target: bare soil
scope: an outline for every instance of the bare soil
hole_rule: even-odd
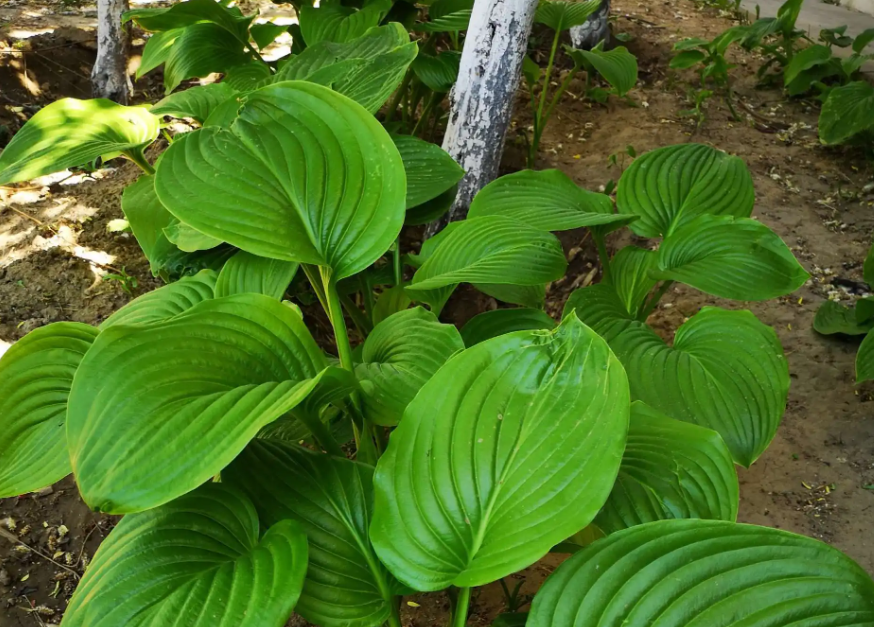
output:
[[[851,149],[824,149],[816,138],[817,107],[811,102],[786,100],[778,89],[757,88],[754,74],[760,61],[749,54],[734,54],[734,79],[745,121],[736,122],[718,96],[709,101],[701,128],[678,112],[689,108],[688,91],[697,76],[668,70],[672,43],[686,36],[712,37],[732,24],[714,9],[697,7],[691,0],[647,3],[614,2],[614,30],[634,37],[626,45],[640,60],[640,82],[630,95],[636,106],[614,99],[604,106],[581,100],[582,84],[575,83],[548,126],[541,148],[539,168],[559,167],[585,188],[596,189],[619,177],[628,145],[639,154],[656,147],[688,141],[708,143],[744,158],[752,171],[757,193],[756,217],[776,231],[790,245],[813,279],[795,294],[773,302],[742,304],[722,301],[683,287],[674,288],[649,320],[666,339],[702,306],[747,307],[779,333],[793,377],[787,412],[771,447],[749,470],[739,469],[741,484],[740,520],[784,529],[823,539],[847,553],[874,575],[874,538],[871,534],[874,474],[874,424],[871,385],[855,386],[853,363],[858,341],[817,335],[811,327],[815,312],[826,297],[852,301],[874,225],[874,194],[862,190],[872,179],[872,165]],[[135,296],[158,286],[131,235],[108,232],[108,222],[122,217],[119,202],[122,189],[138,175],[133,165],[114,161],[109,173],[0,190],[0,350],[34,328],[61,319],[97,324],[132,297],[104,275],[123,269],[138,280]],[[40,493],[0,501],[0,526],[20,538],[18,546],[0,537],[0,627],[58,624],[77,580],[115,519],[93,513],[81,502],[71,477]],[[87,29],[88,8],[71,11],[59,5],[12,1],[0,8],[0,124],[13,133],[39,106],[63,96],[88,97],[87,75],[93,58],[93,33]],[[548,310],[558,316],[569,292],[598,279],[597,256],[584,231],[561,234],[571,262],[567,277],[549,286]],[[403,600],[406,627],[444,625],[449,601],[442,595],[417,595]],[[524,167],[522,134],[530,123],[526,96],[520,93],[514,131],[508,139],[504,168],[507,172]],[[470,625],[487,625],[505,606],[500,586],[494,583],[475,592]],[[452,299],[445,318],[457,324],[498,303],[467,288]],[[524,578],[523,594],[532,594],[563,557],[552,555],[508,580]],[[153,100],[160,80],[152,77],[137,85],[139,99]],[[639,240],[625,231],[608,242],[613,251]],[[56,31],[22,40],[11,32],[52,28]]]

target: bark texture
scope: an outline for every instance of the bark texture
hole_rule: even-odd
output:
[[[129,36],[121,21],[122,13],[128,9],[128,0],[98,0],[97,57],[91,73],[93,97],[107,98],[122,104],[127,104],[133,89],[127,72]]]
[[[466,174],[459,184],[457,197],[449,212],[440,220],[430,224],[426,232],[430,236],[442,229],[449,221],[463,219],[475,194],[497,175],[519,83],[522,64],[538,0],[476,0],[461,59],[458,79],[450,95],[451,110],[443,147],[465,170]]]
[[[610,9],[610,0],[602,0],[601,4],[597,11],[591,15],[585,23],[579,26],[571,27],[570,34],[573,46],[578,49],[590,50],[602,40],[605,40],[605,44],[609,44],[609,38],[610,34],[608,21]]]

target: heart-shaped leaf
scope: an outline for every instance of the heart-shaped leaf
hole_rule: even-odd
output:
[[[627,246],[620,250],[610,261],[610,274],[614,289],[628,312],[632,317],[636,317],[648,294],[656,284],[657,280],[651,277],[650,272],[656,269],[658,264],[656,252],[632,246]]]
[[[27,180],[71,167],[84,165],[103,155],[138,152],[155,140],[159,131],[159,120],[145,108],[123,106],[106,99],[79,100],[65,97],[42,108],[18,131],[0,155],[0,185]]]
[[[299,264],[294,262],[271,259],[254,255],[244,251],[239,251],[230,259],[226,263],[219,275],[215,288],[217,298],[242,293],[257,293],[266,295],[276,299],[281,299],[298,270]]]
[[[364,343],[361,364],[357,365],[355,371],[361,384],[365,416],[375,424],[384,425],[397,425],[407,406],[421,388],[454,353],[465,348],[461,336],[454,325],[439,323],[436,315],[420,307],[396,313],[377,324]]]
[[[375,480],[376,495],[371,537],[380,559],[399,580],[418,590],[439,590],[451,584],[464,587],[486,584],[534,563],[559,542],[589,524],[605,501],[619,467],[628,422],[629,402],[625,373],[603,340],[571,315],[554,331],[517,332],[482,342],[451,359],[428,381],[408,407],[376,469]]]
[[[687,221],[664,240],[658,252],[658,267],[653,273],[654,278],[679,281],[712,295],[736,300],[757,301],[772,299],[793,292],[804,284],[809,276],[780,237],[768,228],[755,220],[730,216],[717,216],[704,214]]]
[[[605,338],[627,370],[633,397],[672,417],[717,431],[725,441],[737,463],[747,467],[765,450],[775,433],[785,409],[790,380],[786,361],[779,341],[773,329],[761,323],[748,311],[731,311],[707,307],[683,324],[676,333],[672,347],[668,346],[647,324],[632,320],[610,286],[600,284],[573,292],[565,307],[565,313],[574,310],[582,320]]]
[[[461,336],[466,347],[470,347],[487,340],[512,332],[532,330],[552,330],[555,326],[555,322],[544,310],[529,308],[519,308],[517,309],[498,309],[481,313],[475,316],[465,324],[461,331]]]
[[[433,199],[454,187],[464,175],[464,171],[447,152],[435,144],[411,136],[395,135],[391,137],[403,161],[407,181],[406,208],[410,209]]]
[[[595,521],[596,525],[607,534],[647,522],[676,518],[701,518],[735,521],[738,509],[738,481],[731,455],[723,440],[715,431],[670,418],[639,401],[631,404],[631,417],[626,446],[619,474],[610,496]]]
[[[846,141],[855,135],[874,127],[874,120],[870,114],[874,104],[874,87],[866,81],[856,81],[830,90],[827,98],[821,109],[818,126],[820,140],[825,144],[838,144]]]
[[[585,23],[590,15],[596,12],[601,7],[601,0],[589,0],[584,2],[565,0],[542,0],[537,6],[535,17],[535,23],[543,24],[556,31],[560,32]]]
[[[330,386],[337,377],[345,381],[345,371],[329,367],[298,313],[276,300],[256,293],[204,301],[160,325],[141,326],[113,325],[102,332],[81,364],[71,390],[67,418],[67,435],[73,469],[84,500],[95,509],[115,513],[129,513],[158,506],[197,487],[224,468],[264,426],[296,407],[319,385]]]
[[[379,296],[373,308],[372,318],[375,325],[377,325],[390,316],[394,314],[407,309],[412,302],[406,293],[403,285],[396,285],[382,292]]]
[[[819,308],[814,319],[813,326],[818,333],[825,335],[837,334],[854,335],[864,335],[874,327],[874,320],[859,321],[856,310],[842,305],[834,301],[826,300]]]
[[[505,216],[545,231],[558,231],[585,227],[609,225],[613,228],[618,228],[635,220],[636,216],[613,213],[612,201],[607,195],[587,191],[579,187],[563,172],[554,169],[540,171],[526,170],[503,176],[485,186],[475,197],[470,206],[469,218],[491,215]]]
[[[324,627],[370,627],[384,623],[390,614],[395,595],[402,592],[401,587],[376,557],[367,534],[373,509],[372,467],[361,463],[312,452],[299,446],[273,440],[254,440],[222,475],[222,481],[239,487],[252,498],[263,525],[271,525],[286,519],[296,520],[307,536],[309,544],[309,562],[306,579],[295,611],[308,621]]]
[[[192,118],[203,124],[215,109],[236,95],[236,90],[226,83],[214,83],[207,85],[195,87],[166,97],[154,105],[150,110],[151,114],[159,116],[166,115],[179,118]]]
[[[599,49],[587,50],[574,49],[572,53],[582,55],[613,88],[619,96],[623,96],[634,87],[637,81],[638,71],[637,58],[623,46],[618,46],[612,50],[604,51]]]
[[[196,276],[184,277],[178,281],[141,295],[114,313],[100,325],[100,329],[104,330],[112,326],[121,325],[147,324],[171,318],[190,309],[201,302],[214,298],[217,276],[213,270],[202,270]]]
[[[275,521],[259,540],[259,520],[251,501],[238,489],[222,484],[209,484],[156,509],[124,517],[101,545],[64,614],[63,627],[113,627],[123,625],[178,625],[228,627],[280,627],[287,622],[299,597],[307,569],[307,539],[299,524],[291,520]]]
[[[523,285],[538,285],[560,278],[564,274],[567,264],[559,241],[550,233],[502,216],[486,216],[463,221],[440,241],[435,250],[414,275],[412,283],[407,289],[412,292],[434,289],[463,282]]]
[[[193,228],[259,256],[331,267],[337,279],[357,273],[372,264],[393,244],[403,224],[405,204],[405,178],[402,161],[388,133],[362,106],[321,86],[303,81],[278,83],[251,93],[230,130],[212,126],[185,135],[166,150],[159,164],[155,184],[159,199],[170,212]]]
[[[9,348],[0,360],[0,498],[19,495],[47,486],[59,480],[71,472],[65,429],[65,417],[68,398],[74,375],[85,353],[91,346],[98,333],[97,329],[85,324],[70,322],[57,322],[34,330]]]
[[[232,68],[249,62],[252,58],[245,50],[245,45],[234,34],[211,22],[203,22],[186,27],[171,47],[164,66],[164,82],[165,94],[169,94],[183,81],[190,78],[203,78],[214,72],[226,72]]]
[[[620,212],[640,215],[640,219],[630,224],[631,230],[644,237],[657,237],[666,235],[689,220],[701,214],[726,215],[749,218],[754,204],[754,190],[750,174],[743,160],[702,144],[680,144],[650,151],[637,158],[623,173],[618,184],[617,203]]]
[[[553,573],[534,598],[527,627],[605,627],[619,625],[709,627],[764,625],[787,627],[791,625],[863,625],[874,621],[874,583],[861,567],[837,550],[817,540],[774,529],[723,521],[699,520],[667,520],[642,525],[613,534],[572,556]]]

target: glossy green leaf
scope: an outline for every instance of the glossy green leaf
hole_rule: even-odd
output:
[[[555,31],[563,31],[584,24],[590,16],[600,8],[601,0],[589,0],[584,2],[565,0],[541,0],[537,7],[535,18],[536,23],[543,24]]]
[[[863,324],[868,322],[874,320],[874,297],[868,296],[855,301],[855,313],[856,323]]]
[[[469,218],[491,215],[505,216],[545,231],[558,231],[585,227],[609,225],[613,228],[618,228],[636,219],[635,215],[622,215],[613,213],[612,200],[606,195],[587,191],[579,187],[563,172],[554,169],[540,171],[526,170],[503,176],[485,186],[475,197],[470,205]]]
[[[325,627],[369,627],[382,624],[388,618],[395,594],[401,593],[401,587],[378,560],[368,538],[368,529],[373,510],[372,467],[361,463],[312,452],[296,445],[270,440],[256,440],[251,443],[222,475],[223,481],[241,488],[252,498],[263,525],[270,525],[286,519],[296,520],[309,540],[309,567],[296,612],[310,622]]]
[[[874,42],[874,28],[869,28],[864,31],[855,37],[852,45],[852,49],[856,54],[861,54],[868,45]]]
[[[448,93],[456,81],[458,76],[461,54],[457,51],[445,51],[435,55],[419,53],[411,66],[416,75],[425,86],[437,93]]]
[[[290,520],[277,521],[259,538],[259,520],[252,502],[238,489],[222,484],[209,484],[156,509],[124,517],[102,543],[64,614],[63,627],[106,627],[142,625],[208,627],[280,627],[286,623],[301,592],[307,570],[307,539],[299,524]]]
[[[841,552],[817,540],[774,529],[723,521],[697,520],[666,520],[638,526],[609,536],[571,557],[554,572],[534,598],[527,627],[605,627],[619,625],[645,625],[655,627],[738,627],[742,625],[807,626],[870,625],[874,620],[874,583],[864,570]]]
[[[164,86],[166,95],[172,92],[181,82],[190,78],[203,78],[214,72],[225,72],[234,67],[248,62],[252,59],[244,49],[244,44],[233,34],[213,23],[205,22],[187,27],[174,42],[167,57],[164,68]]]
[[[254,255],[244,251],[240,251],[227,261],[218,277],[215,288],[217,298],[235,294],[250,293],[264,294],[278,300],[282,298],[286,290],[297,272],[299,265],[295,262],[271,259]]]
[[[213,270],[203,270],[192,277],[184,277],[178,281],[141,295],[114,313],[99,326],[101,330],[118,325],[146,324],[169,319],[192,308],[199,303],[214,298],[217,275]]]
[[[288,31],[288,26],[271,22],[265,22],[252,25],[249,30],[252,38],[255,42],[259,49],[263,49],[272,44],[277,37]]]
[[[827,63],[832,57],[832,52],[829,46],[815,44],[798,51],[792,58],[783,70],[783,76],[784,82],[787,86],[794,81],[801,73],[815,66]]]
[[[407,406],[421,388],[452,355],[464,348],[464,343],[455,325],[439,323],[436,315],[420,307],[395,313],[377,324],[365,341],[362,354],[362,362],[354,369],[361,384],[365,417],[375,424],[384,425],[395,425],[399,423]]]
[[[433,33],[456,32],[466,30],[469,26],[472,14],[472,9],[463,9],[431,19],[427,22],[422,22],[415,24],[414,29],[422,32]]]
[[[447,152],[437,145],[408,135],[393,135],[392,139],[402,159],[407,180],[406,203],[407,209],[415,207],[433,199],[454,187],[464,175],[464,171]]]
[[[346,43],[361,37],[369,30],[378,25],[382,15],[382,8],[371,6],[360,10],[350,7],[337,4],[318,6],[303,6],[300,10],[300,24],[303,37],[309,47],[324,42]]]
[[[65,429],[65,417],[68,398],[74,375],[85,353],[89,349],[98,333],[97,328],[74,322],[57,322],[36,329],[12,345],[0,359],[0,498],[20,495],[52,484],[71,472]]]
[[[238,92],[247,92],[252,91],[272,82],[272,74],[269,66],[265,63],[259,60],[249,60],[247,62],[230,67],[225,73],[223,82]]]
[[[379,296],[373,308],[373,324],[377,325],[390,316],[394,314],[407,309],[411,303],[403,285],[396,285],[382,292]]]
[[[749,217],[754,204],[754,190],[750,174],[743,160],[702,144],[679,144],[647,152],[636,159],[623,173],[618,184],[617,205],[620,212],[636,214],[641,217],[629,226],[636,233],[644,237],[664,236],[698,215],[705,214]]]
[[[856,382],[859,383],[874,379],[874,334],[868,333],[863,340],[856,355],[855,367],[856,371]]]
[[[543,309],[545,302],[546,284],[524,285],[480,283],[473,283],[474,287],[485,294],[492,297],[501,302],[518,305],[528,308],[539,309]]]
[[[874,86],[865,81],[856,81],[843,86],[836,87],[830,90],[827,98],[821,109],[819,120],[819,138],[825,144],[838,144],[848,140],[857,134],[871,129],[874,125],[874,118],[870,114],[874,106]]]
[[[135,77],[137,80],[150,71],[165,63],[170,53],[170,48],[183,31],[182,27],[152,34],[145,44],[139,66],[136,71]]]
[[[539,83],[541,75],[541,68],[530,57],[526,55],[523,60],[522,70],[522,74],[530,91],[533,90]]]
[[[656,269],[658,264],[658,253],[633,246],[627,246],[620,250],[610,261],[610,271],[614,289],[631,317],[635,317],[650,291],[658,281],[650,276],[650,272]]]
[[[169,96],[156,103],[149,111],[154,115],[167,115],[178,118],[192,118],[203,124],[209,116],[216,108],[235,96],[237,92],[226,83],[214,83],[207,85],[195,87]]]
[[[224,3],[213,0],[187,0],[173,5],[168,8],[147,8],[128,11],[123,14],[123,22],[134,21],[142,28],[147,31],[157,32],[187,27],[197,24],[208,23],[215,25],[235,36],[240,43],[248,42],[248,28],[254,16],[243,16],[239,9],[226,7]]]
[[[487,216],[465,220],[442,240],[434,252],[415,274],[408,291],[429,290],[463,282],[523,285],[537,285],[561,278],[567,265],[560,243],[552,234],[502,216]]]
[[[163,232],[169,241],[184,252],[194,252],[204,250],[210,250],[222,244],[222,240],[210,236],[200,232],[192,227],[173,218],[168,225],[163,228]]]
[[[198,230],[259,256],[331,267],[337,280],[354,274],[373,264],[395,241],[403,223],[406,191],[403,163],[388,133],[362,106],[326,88],[308,82],[298,81],[275,84],[251,93],[230,130],[212,126],[185,135],[168,148],[160,162],[155,184],[159,199],[171,213]]]
[[[371,537],[379,557],[399,580],[418,590],[437,590],[453,585],[466,587],[487,584],[536,562],[557,543],[589,524],[605,501],[618,470],[628,422],[629,402],[625,373],[603,340],[571,315],[554,331],[522,331],[482,342],[451,359],[422,388],[405,413],[376,469],[375,480],[376,495]]]
[[[735,300],[758,301],[771,299],[791,293],[803,285],[809,276],[780,237],[756,220],[725,215],[719,216],[704,214],[686,222],[665,239],[658,251],[658,267],[653,274],[654,278],[679,281],[709,294]]]
[[[498,309],[481,313],[470,319],[461,330],[461,336],[466,347],[470,347],[490,339],[512,332],[532,330],[552,330],[555,326],[555,322],[544,310],[528,308],[517,308],[515,309]]]
[[[75,166],[84,165],[101,156],[140,150],[156,139],[159,131],[159,120],[143,107],[126,107],[105,99],[79,100],[71,98],[64,98],[48,105],[37,112],[15,135],[0,155],[0,185],[27,180]]]
[[[96,510],[115,513],[129,513],[161,505],[197,487],[224,468],[263,427],[300,404],[318,385],[330,386],[342,371],[329,367],[298,313],[280,302],[263,295],[243,294],[202,302],[160,325],[141,326],[113,325],[102,332],[79,367],[70,395],[67,419],[67,436],[73,468],[83,499]]]
[[[699,50],[681,50],[672,58],[669,67],[673,69],[688,69],[707,59],[705,53]]]
[[[629,431],[619,475],[606,504],[595,520],[596,525],[607,534],[647,522],[677,518],[698,518],[736,521],[739,495],[738,481],[731,455],[722,438],[714,431],[671,418],[636,400],[632,403]]]
[[[629,319],[628,313],[610,286],[601,284],[573,292],[565,307],[565,313],[574,309],[579,317],[607,340],[628,373],[632,396],[671,417],[717,431],[725,441],[737,463],[748,468],[765,449],[775,434],[785,409],[790,380],[786,361],[779,341],[773,329],[761,323],[749,311],[731,311],[707,307],[684,323],[677,331],[672,346],[668,346],[647,324]]]
[[[638,71],[637,58],[623,46],[618,46],[612,50],[606,51],[597,49],[591,50],[579,50],[578,53],[584,56],[587,60],[597,71],[614,89],[619,96],[623,96],[634,87],[637,81]]]
[[[823,335],[839,334],[852,335],[864,335],[874,327],[874,320],[859,321],[856,310],[842,305],[836,301],[826,300],[818,309],[814,319],[813,326],[814,330]]]

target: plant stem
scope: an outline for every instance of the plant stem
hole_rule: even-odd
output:
[[[412,136],[416,136],[420,128],[430,115],[431,111],[436,103],[439,94],[436,92],[432,92],[424,108],[411,133]]]
[[[340,295],[340,300],[343,306],[352,319],[362,336],[365,336],[372,331],[372,324],[370,320],[359,308],[348,295]]]
[[[605,236],[602,234],[597,234],[593,232],[593,238],[596,244],[600,261],[602,268],[602,279],[604,283],[611,283],[611,277],[610,260],[605,241]]]
[[[573,78],[579,70],[578,68],[574,68],[573,70],[569,71],[550,103],[549,107],[547,109],[545,116],[541,122],[541,126],[545,126],[547,122]]]
[[[316,413],[299,407],[294,413],[297,418],[309,429],[313,437],[321,448],[325,450],[329,454],[341,457],[346,457],[340,445],[334,437],[329,428]]]
[[[365,313],[369,320],[373,320],[373,309],[374,305],[373,290],[369,281],[364,274],[359,274],[359,283],[361,287],[365,310]]]
[[[322,285],[321,279],[317,272],[317,267],[306,264],[301,264],[301,266],[310,283],[317,298],[326,314],[329,314],[328,304]]]
[[[136,149],[128,151],[123,154],[142,169],[146,174],[153,175],[155,174],[155,170],[146,159],[142,150],[143,149]]]
[[[354,366],[351,346],[343,313],[336,282],[333,278],[331,269],[323,266],[319,266],[322,282],[325,292],[327,303],[327,312],[334,331],[341,366],[350,372],[354,372]],[[353,396],[353,404],[358,408],[357,396]]]
[[[668,280],[663,282],[659,288],[642,309],[637,317],[639,321],[645,322],[663,296],[673,284],[674,280]]]
[[[388,107],[385,119],[385,123],[391,122],[403,96],[406,92],[413,75],[412,68],[408,68],[401,84],[397,90]]]
[[[387,621],[387,625],[390,627],[402,627],[399,610],[399,598],[395,598],[391,604],[391,612]]]
[[[400,239],[398,238],[395,242],[393,250],[393,263],[394,281],[394,285],[402,285],[403,280],[400,250]]]
[[[459,588],[452,618],[452,627],[465,627],[467,623],[467,618],[471,592],[471,588]]]
[[[560,39],[560,32],[556,30],[554,38],[546,71],[544,77],[544,81],[537,113],[537,118],[542,119],[543,112],[546,100],[547,93],[550,83],[550,79],[554,64],[555,57]]]

